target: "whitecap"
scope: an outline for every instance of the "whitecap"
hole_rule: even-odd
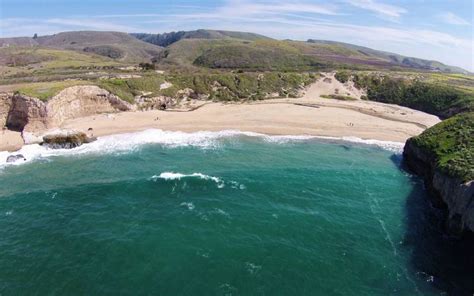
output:
[[[220,178],[200,173],[185,174],[172,172],[164,172],[159,175],[155,175],[150,178],[152,180],[162,179],[165,180],[180,180],[184,178],[198,178],[204,180],[210,180],[214,182],[218,185],[218,188],[222,188],[224,187],[224,183]]]
[[[250,262],[246,262],[245,265],[247,270],[250,274],[254,274],[260,271],[262,267],[261,265],[257,265],[253,263]]]
[[[217,214],[227,217],[230,217],[230,215],[225,211],[221,209],[217,208],[214,209]]]
[[[187,209],[191,211],[194,210],[195,207],[193,203],[191,202],[184,202],[179,205],[181,206],[187,207]]]

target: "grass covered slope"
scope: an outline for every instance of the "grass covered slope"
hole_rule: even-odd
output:
[[[65,88],[78,85],[96,85],[128,102],[133,103],[136,96],[154,97],[163,96],[179,100],[184,95],[207,100],[224,101],[258,100],[273,97],[297,97],[305,87],[314,81],[316,75],[301,73],[280,73],[276,72],[266,73],[200,73],[188,74],[178,73],[159,75],[152,72],[145,72],[142,77],[130,78],[118,78],[43,82],[19,84],[13,91],[21,94],[38,98],[43,101],[48,100]]]
[[[53,97],[66,88],[79,85],[90,85],[91,83],[87,81],[77,80],[68,80],[66,81],[61,81],[45,82],[26,84],[19,86],[15,92],[21,94],[37,98],[43,101],[47,101]]]
[[[460,113],[474,111],[474,78],[466,75],[442,74],[407,73],[401,72],[386,73],[376,72],[358,72],[340,71],[335,74],[336,79],[343,83],[352,80],[356,87],[365,89],[367,92],[367,99],[380,102],[400,105],[426,112],[443,118],[447,118]]]
[[[454,73],[466,73],[466,71],[457,67],[448,66],[439,62],[403,56],[398,54],[380,51],[360,46],[338,42],[314,40],[303,41],[283,40],[277,40],[253,33],[210,30],[198,30],[194,31],[184,31],[159,34],[131,34],[144,41],[166,47],[165,52],[159,58],[159,63],[168,64],[175,64],[174,60],[179,60],[181,66],[195,66],[211,68],[267,70],[281,69],[290,71],[311,70],[318,70],[329,67],[334,68],[340,67],[354,69],[376,69],[405,70],[412,69],[427,71],[436,71]],[[185,56],[185,59],[177,59],[176,56]]]
[[[272,94],[283,97],[296,97],[303,88],[314,81],[314,76],[309,74],[291,73],[206,73],[186,74],[178,73],[180,74],[159,75],[150,75],[139,78],[98,80],[97,85],[103,88],[129,102],[133,102],[134,97],[147,93],[147,96],[165,96],[173,98],[179,98],[180,94],[187,90],[192,92],[192,96],[218,101],[258,100],[268,97]],[[163,88],[160,85],[165,82],[171,83],[171,87]]]
[[[368,61],[372,61],[375,66],[378,62],[380,65],[387,64],[385,65],[397,66],[401,68],[407,68],[432,71],[438,71],[448,73],[467,73],[467,71],[458,67],[446,65],[437,61],[423,59],[403,56],[395,53],[387,52],[356,45],[340,42],[320,40],[310,40],[308,42],[316,45],[321,48],[327,48],[340,53],[338,54],[331,53],[331,55],[336,57],[336,59],[346,57],[361,58]],[[327,54],[323,52],[322,55]]]
[[[312,56],[303,54],[299,49],[283,41],[265,40],[258,40],[251,43],[229,44],[211,48],[206,51],[195,60],[194,64],[199,66],[211,68],[242,69],[265,70],[308,70],[312,69],[323,68],[326,64],[319,62],[317,58]]]
[[[449,176],[456,177],[465,182],[467,181],[474,180],[474,113],[470,112],[455,116],[445,120],[438,124],[428,129],[418,136],[411,139],[416,146],[429,153],[436,163],[436,167]]]
[[[228,31],[220,30],[214,30],[198,29],[200,30],[188,31],[183,31],[173,32],[158,34],[136,33],[132,33],[131,35],[143,41],[160,46],[166,47],[170,45],[183,39],[232,39],[247,40],[252,41],[262,39],[271,39],[265,36],[253,33],[245,32]]]

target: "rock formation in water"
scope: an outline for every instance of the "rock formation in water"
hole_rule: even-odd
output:
[[[43,141],[41,145],[46,146],[52,149],[70,149],[83,145],[81,144],[91,143],[97,139],[93,137],[89,137],[86,133],[75,131],[60,131],[54,133],[43,136]]]
[[[12,163],[17,161],[20,160],[26,161],[26,158],[21,154],[18,154],[14,155],[9,155],[6,160],[7,163]]]

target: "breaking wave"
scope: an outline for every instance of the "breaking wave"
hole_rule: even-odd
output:
[[[94,153],[99,154],[129,152],[138,149],[142,146],[148,144],[158,144],[170,147],[184,147],[188,146],[206,149],[218,149],[222,144],[222,139],[242,136],[259,138],[267,142],[280,144],[284,143],[304,141],[312,139],[323,139],[338,142],[350,142],[375,146],[397,153],[401,152],[403,147],[403,143],[385,141],[369,140],[365,140],[355,137],[341,137],[343,138],[300,135],[282,135],[276,136],[257,133],[232,130],[226,130],[217,132],[203,131],[190,133],[182,132],[165,131],[158,129],[149,129],[140,132],[121,134],[99,137],[97,141],[72,149],[51,149],[36,144],[23,146],[20,150],[12,153],[5,151],[0,151],[0,168],[6,165],[17,165],[30,162],[37,159],[46,158],[53,156],[89,154]],[[9,155],[15,155],[20,153],[27,159],[7,164],[6,160]]]

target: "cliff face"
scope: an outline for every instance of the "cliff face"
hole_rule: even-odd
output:
[[[31,131],[41,129],[46,129],[48,126],[48,118],[45,104],[38,99],[31,97],[16,94],[11,97],[12,102],[8,113],[6,125],[9,129],[16,131]]]
[[[48,116],[51,120],[50,125],[56,126],[61,124],[65,120],[73,118],[82,117],[95,114],[130,110],[134,108],[132,105],[120,99],[116,96],[96,86],[73,86],[65,89],[46,103],[46,105]]]
[[[432,196],[434,205],[440,207],[446,207],[448,216],[446,223],[447,231],[452,234],[459,235],[466,230],[474,233],[474,181],[470,181],[464,182],[458,178],[449,176],[436,167],[436,159],[430,152],[417,146],[413,138],[411,138],[406,143],[403,154],[405,162],[408,168],[424,178],[426,187]]]
[[[122,100],[116,96],[96,86],[76,86],[65,89],[46,103],[38,99],[19,94],[9,95],[4,95],[0,97],[0,126],[7,126],[10,130],[20,131],[27,133],[44,130],[51,128],[57,127],[62,124],[65,120],[80,117],[109,112],[125,111],[136,109],[134,106]]]
[[[6,94],[0,94],[0,127],[5,127],[10,109],[12,101],[12,99],[10,95]]]

